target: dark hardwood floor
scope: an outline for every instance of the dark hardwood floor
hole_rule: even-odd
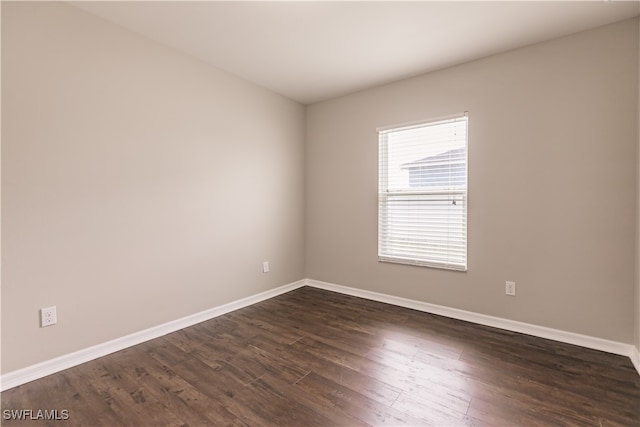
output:
[[[3,419],[8,409],[68,410],[68,421],[28,421],[2,420],[5,426],[47,425],[66,426],[173,426],[238,425],[245,426],[457,425],[536,426],[640,426],[640,378],[628,358],[316,289],[306,287],[15,388],[2,393]]]

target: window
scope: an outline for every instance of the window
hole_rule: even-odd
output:
[[[378,251],[380,261],[467,271],[467,129],[468,119],[466,114],[452,118],[399,127],[379,129],[379,202]]]

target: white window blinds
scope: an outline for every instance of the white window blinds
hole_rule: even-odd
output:
[[[466,113],[458,117],[413,125],[379,130],[379,224],[378,249],[380,261],[409,264],[466,271],[467,267],[467,127],[468,121]]]

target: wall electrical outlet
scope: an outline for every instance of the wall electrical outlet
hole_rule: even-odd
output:
[[[269,263],[268,261],[264,261],[263,264],[263,273],[268,273],[270,270]]]
[[[56,305],[51,307],[43,308],[40,310],[41,316],[41,327],[51,326],[57,323],[57,316]]]
[[[511,296],[515,296],[516,294],[516,286],[515,282],[506,281],[505,284],[505,294]]]

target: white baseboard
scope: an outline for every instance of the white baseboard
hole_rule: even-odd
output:
[[[0,392],[20,385],[150,340],[277,296],[304,286],[309,286],[413,309],[456,319],[554,340],[621,355],[629,357],[640,375],[640,351],[632,345],[515,321],[442,306],[375,292],[308,279],[296,282],[263,292],[191,315],[160,325],[84,349],[11,372],[0,376]]]
[[[632,354],[630,357],[632,362],[639,374],[640,374],[640,351],[637,347],[633,347]]]
[[[0,390],[4,391],[17,386],[101,357],[112,353],[196,324],[274,297],[306,285],[305,279],[296,282],[263,292],[194,314],[160,325],[106,342],[52,359],[5,374],[0,377]]]
[[[550,328],[497,317],[472,312],[380,293],[309,279],[305,279],[306,285],[309,286],[394,305],[483,325],[553,340],[629,357],[640,375],[640,355],[637,349],[632,345]]]

